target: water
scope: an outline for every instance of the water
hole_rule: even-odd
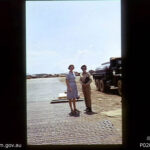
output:
[[[59,93],[62,93],[66,91],[66,84],[62,82],[59,79],[61,78],[39,78],[35,79],[27,79],[27,101],[28,103],[31,102],[46,101],[50,101],[54,99],[57,99]]]

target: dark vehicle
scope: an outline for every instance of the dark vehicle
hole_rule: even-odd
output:
[[[110,62],[103,63],[101,66],[102,67],[97,68],[93,74],[92,73],[93,77],[93,80],[94,78],[97,89],[98,90],[102,92],[108,92],[106,91],[113,89],[117,89],[118,91],[118,93],[121,97],[122,93],[122,68],[121,63],[122,65],[122,59],[119,57],[113,57],[115,58],[110,58]]]

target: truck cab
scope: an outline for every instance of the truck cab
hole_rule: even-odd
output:
[[[109,90],[115,89],[118,90],[118,93],[121,97],[122,93],[122,59],[119,57],[112,57],[109,62],[102,63],[100,67],[96,68],[94,73],[93,74],[93,79],[95,80],[95,84],[97,88],[97,90],[102,91],[100,92],[105,92]]]

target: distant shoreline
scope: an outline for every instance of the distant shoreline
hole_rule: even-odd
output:
[[[26,75],[26,79],[30,79],[41,78],[48,78],[61,77],[66,77],[67,74],[66,73],[63,73],[59,74],[38,74],[30,75]],[[80,76],[80,73],[79,72],[75,72],[76,77],[77,76]]]
[[[62,77],[66,77],[64,76],[53,76],[51,77],[28,77],[25,79],[35,79],[48,78],[55,78],[58,77],[56,78]]]

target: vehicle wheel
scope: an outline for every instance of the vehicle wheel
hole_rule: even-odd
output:
[[[100,80],[99,87],[101,92],[105,92],[106,88],[105,90],[105,84],[103,80]]]
[[[119,79],[117,83],[118,89],[118,93],[121,97],[122,95],[122,81],[120,80]]]
[[[100,91],[99,84],[99,79],[97,79],[95,80],[96,88],[99,92]]]

